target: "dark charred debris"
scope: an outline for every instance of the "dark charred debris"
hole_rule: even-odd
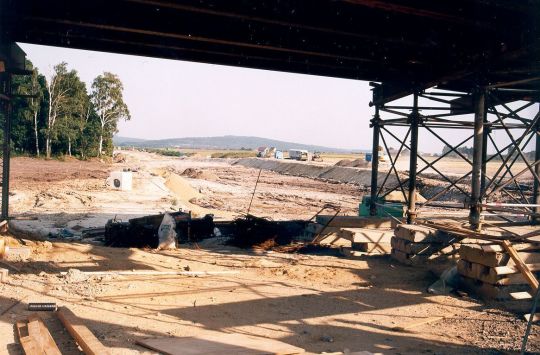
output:
[[[293,246],[294,241],[303,240],[303,235],[307,222],[302,220],[276,221],[266,218],[254,216],[249,214],[230,221],[215,221],[213,215],[208,214],[200,218],[195,218],[188,212],[180,212],[168,213],[174,221],[175,239],[176,246],[189,243],[196,243],[208,238],[223,238],[226,244],[242,248],[253,248],[272,249],[286,246],[291,247],[297,251],[302,248]],[[160,248],[160,228],[167,214],[157,214],[131,219],[127,221],[112,219],[107,222],[104,231],[104,245],[114,247]]]

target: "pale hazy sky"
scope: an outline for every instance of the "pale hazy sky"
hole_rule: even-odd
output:
[[[119,123],[119,135],[138,138],[153,139],[197,136],[247,135],[347,149],[371,149],[372,133],[368,125],[374,110],[367,105],[372,97],[368,82],[195,63],[26,44],[20,44],[30,60],[48,77],[54,65],[62,61],[68,62],[69,68],[76,69],[89,90],[93,78],[106,71],[117,74],[124,84],[124,97],[132,116],[132,121]],[[420,132],[419,149],[426,152],[441,152],[443,145],[433,138]],[[457,143],[465,137],[465,133],[453,131],[447,138],[452,143]],[[389,139],[388,144],[396,148],[398,143]],[[507,140],[501,137],[501,144]]]

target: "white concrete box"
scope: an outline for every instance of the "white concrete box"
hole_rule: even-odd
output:
[[[109,177],[108,182],[109,186],[110,186],[115,189],[124,191],[128,191],[132,190],[132,172],[129,172],[120,171],[116,172],[112,172]]]

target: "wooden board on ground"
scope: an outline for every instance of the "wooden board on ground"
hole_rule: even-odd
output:
[[[353,228],[391,228],[392,226],[391,218],[379,217],[348,216],[337,216],[332,220],[333,215],[318,215],[316,218],[316,222],[323,225],[328,225],[330,227]]]
[[[304,349],[287,344],[277,340],[241,334],[236,334],[213,332],[209,333],[205,333],[195,337],[167,338],[158,338],[146,339],[137,341],[137,344],[164,354],[171,355],[199,355],[206,354],[211,355],[232,354],[236,354],[240,355],[245,354],[253,355],[268,354],[299,354],[304,353]]]
[[[26,355],[31,355],[42,354],[40,351],[38,346],[34,339],[30,336],[28,330],[27,323],[23,322],[17,322],[16,324],[17,332],[21,346],[23,350]]]
[[[62,355],[50,333],[40,317],[36,314],[35,314],[28,317],[28,325],[27,325],[29,336],[33,338],[39,349],[42,354],[51,355]]]
[[[60,307],[57,312],[58,317],[64,326],[82,349],[86,355],[94,355],[109,354],[108,350],[94,335],[72,311],[65,307]]]
[[[394,231],[390,229],[378,229],[354,228],[342,228],[340,232],[340,236],[345,239],[349,240],[354,243],[389,243],[394,234]]]

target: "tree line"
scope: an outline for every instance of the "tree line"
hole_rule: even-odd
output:
[[[120,120],[127,120],[131,118],[129,110],[123,99],[123,84],[116,74],[105,72],[94,79],[89,90],[74,69],[69,69],[67,63],[62,62],[54,66],[51,74],[47,77],[41,73],[27,59],[26,66],[33,75],[13,76],[12,89],[14,96],[12,103],[12,130],[11,139],[12,151],[16,154],[24,154],[49,157],[63,155],[76,156],[82,159],[112,154],[113,147],[112,138],[117,131],[117,125]]]
[[[509,157],[508,156],[513,150],[512,156],[508,159],[510,160],[518,157],[519,153],[511,146],[501,153],[500,157],[498,154],[488,154],[488,158],[499,161],[501,160],[501,156],[505,159]],[[458,147],[456,150],[464,156],[472,159],[474,151],[473,147],[462,146],[464,147]],[[442,152],[443,155],[447,153],[447,156],[452,157],[460,157],[455,151],[449,152],[453,149],[447,146],[444,146]],[[531,150],[533,151],[523,152],[526,159],[534,161],[535,159],[535,150]]]

